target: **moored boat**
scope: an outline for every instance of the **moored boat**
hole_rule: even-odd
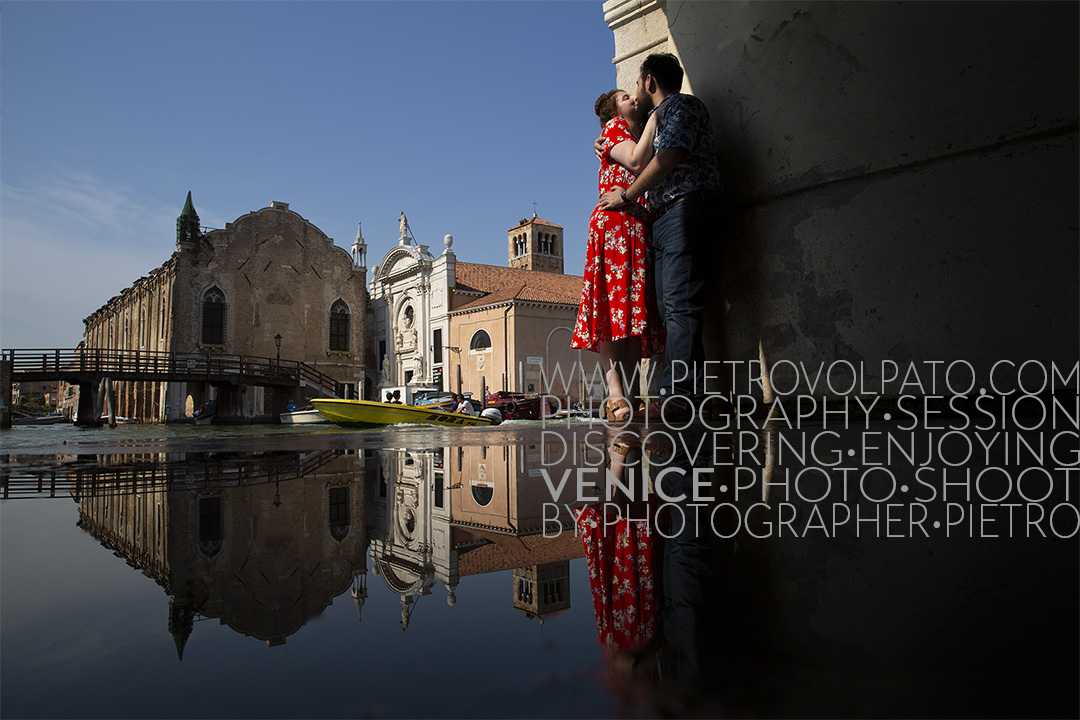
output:
[[[488,406],[495,407],[501,412],[503,419],[508,420],[516,419],[533,420],[539,420],[543,417],[549,417],[555,414],[559,408],[552,399],[535,393],[529,394],[504,391],[498,391],[489,394],[486,399]]]
[[[489,416],[473,416],[465,414],[448,412],[428,407],[358,400],[330,399],[315,399],[311,402],[328,420],[342,427],[375,427],[405,423],[427,424],[445,426],[485,426],[498,424],[499,420]]]
[[[316,408],[310,406],[300,409],[295,406],[290,404],[286,412],[279,415],[280,422],[283,424],[327,424],[331,422]]]
[[[17,417],[12,419],[12,425],[46,425],[63,423],[72,421],[60,413],[50,413],[43,416],[35,416]]]

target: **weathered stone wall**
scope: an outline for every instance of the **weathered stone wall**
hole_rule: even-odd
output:
[[[84,347],[149,352],[168,352],[172,346],[173,290],[176,278],[175,255],[163,264],[135,282],[84,320]],[[166,396],[164,383],[120,381],[113,385],[117,403],[116,414],[148,421],[164,419]],[[77,407],[77,395],[72,402]]]
[[[182,250],[178,256],[177,308],[175,349],[180,352],[216,352],[274,357],[276,352],[274,336],[282,334],[281,358],[311,363],[341,381],[357,382],[363,378],[363,346],[366,298],[363,277],[354,269],[349,253],[335,245],[323,232],[282,203],[273,203],[270,207],[251,212],[200,239],[193,250]],[[223,291],[228,305],[224,345],[209,346],[201,341],[203,294],[215,286]],[[348,305],[350,317],[348,352],[329,350],[330,313],[333,303],[341,298]]]
[[[872,388],[882,361],[970,360],[983,383],[994,360],[1033,358],[1072,365],[1080,353],[1077,135],[1078,115],[1078,5],[1071,3],[766,3],[655,2],[612,0],[603,6],[615,36],[619,85],[633,88],[640,62],[648,52],[670,50],[679,56],[687,72],[687,89],[710,106],[729,208],[712,241],[716,275],[707,343],[712,358],[820,363],[865,361]]]

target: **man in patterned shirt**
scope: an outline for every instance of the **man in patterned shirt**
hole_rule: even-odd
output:
[[[689,418],[704,392],[703,381],[704,359],[702,324],[705,295],[705,251],[715,225],[711,215],[722,186],[713,145],[712,125],[707,106],[695,97],[680,92],[684,73],[676,57],[669,53],[649,55],[643,62],[637,84],[637,102],[658,115],[653,158],[628,189],[617,188],[601,196],[600,208],[617,210],[645,194],[656,219],[653,226],[654,270],[658,307],[667,335],[665,352],[668,363],[659,380],[661,398],[645,409],[648,422],[680,422]]]

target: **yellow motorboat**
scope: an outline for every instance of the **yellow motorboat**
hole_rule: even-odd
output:
[[[494,417],[476,416],[459,413],[455,413],[419,406],[358,400],[340,399],[314,399],[310,402],[331,422],[344,427],[377,427],[405,423],[427,424],[445,426],[486,426],[499,424],[500,420]]]

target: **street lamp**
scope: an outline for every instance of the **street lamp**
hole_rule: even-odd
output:
[[[278,364],[280,364],[280,351],[282,340],[282,336],[278,332],[274,337],[275,346],[276,344],[277,360]]]

